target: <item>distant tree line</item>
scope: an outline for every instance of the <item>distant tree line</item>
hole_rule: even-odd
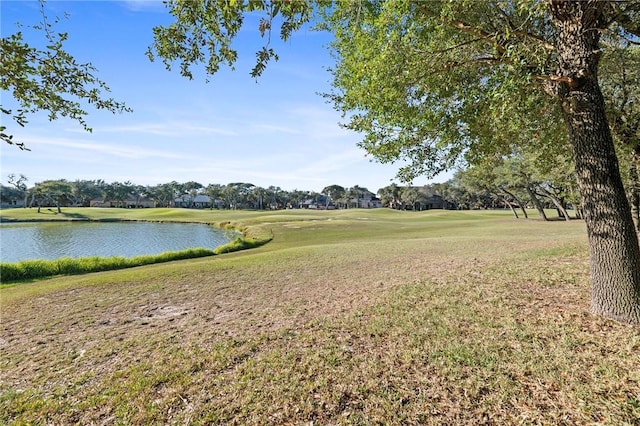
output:
[[[175,181],[151,186],[138,185],[128,181],[107,183],[103,180],[46,180],[29,187],[26,175],[9,174],[7,181],[8,185],[0,185],[0,201],[3,207],[55,207],[59,212],[62,207],[87,207],[97,200],[108,200],[113,207],[139,207],[151,205],[161,207],[273,210],[291,208],[338,209],[365,207],[384,207],[402,210],[420,210],[436,208],[465,210],[502,208],[511,210],[516,218],[528,216],[527,209],[536,209],[540,218],[548,220],[546,210],[555,209],[559,218],[582,218],[581,200],[569,157],[560,155],[553,161],[538,162],[526,154],[498,159],[491,167],[474,166],[457,172],[449,181],[420,186],[402,186],[394,183],[379,189],[374,193],[362,186],[344,187],[336,184],[325,187],[319,192],[304,190],[285,190],[277,186],[262,187],[243,182],[204,185],[194,181],[180,183]],[[630,197],[633,201],[633,180],[629,177]],[[636,220],[639,212],[637,203],[632,203]],[[206,196],[206,203],[202,203],[202,196]]]
[[[93,202],[108,200],[113,207],[138,207],[150,205],[145,201],[153,201],[153,205],[159,207],[202,207],[204,203],[208,207],[222,209],[277,209],[309,207],[314,208],[352,208],[364,206],[363,200],[370,200],[376,196],[366,188],[355,186],[347,188],[337,185],[328,186],[319,192],[304,190],[284,190],[277,186],[270,186],[266,188],[243,182],[204,185],[194,181],[180,183],[175,181],[152,186],[146,186],[135,184],[129,181],[108,183],[103,180],[80,180],[70,181],[63,179],[47,180],[27,186],[28,178],[24,175],[10,174],[8,178],[8,185],[0,185],[0,201],[3,207],[55,207],[59,212],[62,207],[89,207]],[[202,203],[202,196],[206,196],[208,202]]]

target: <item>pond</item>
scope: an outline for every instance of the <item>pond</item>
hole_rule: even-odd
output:
[[[176,251],[201,247],[213,249],[237,238],[238,232],[215,228],[204,224],[130,222],[73,222],[69,223],[39,222],[37,223],[1,223],[0,228],[0,261],[5,262],[16,262],[29,259],[44,259],[51,260],[63,257],[88,257],[92,256],[109,257],[117,256],[128,257],[157,254],[168,251]]]

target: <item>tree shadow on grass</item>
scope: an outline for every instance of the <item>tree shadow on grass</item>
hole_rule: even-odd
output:
[[[91,219],[87,216],[79,213],[69,213],[62,211],[64,212],[58,213],[61,215],[68,218],[76,220],[89,220]]]

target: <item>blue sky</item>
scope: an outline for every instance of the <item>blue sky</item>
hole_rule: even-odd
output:
[[[77,122],[66,119],[49,122],[45,113],[30,116],[27,128],[17,128],[3,116],[3,122],[18,140],[25,142],[31,151],[22,151],[4,143],[0,144],[2,184],[10,173],[26,174],[30,185],[48,179],[103,179],[108,182],[123,181],[151,185],[173,181],[196,181],[206,185],[212,183],[249,182],[259,186],[318,191],[331,184],[366,187],[374,192],[395,180],[397,165],[383,165],[371,160],[356,144],[362,136],[339,128],[340,115],[316,93],[329,91],[331,58],[326,46],[330,39],[327,34],[305,30],[297,33],[286,43],[271,39],[281,60],[272,63],[257,81],[249,76],[257,48],[262,45],[253,17],[248,18],[236,42],[239,58],[234,72],[224,66],[207,84],[202,72],[192,81],[180,76],[177,69],[169,73],[161,62],[150,62],[145,53],[152,40],[152,26],[170,22],[171,18],[160,1],[142,1],[49,1],[46,5],[50,18],[68,16],[57,25],[56,30],[70,33],[65,48],[81,62],[90,62],[99,69],[98,76],[110,86],[113,98],[126,102],[135,111],[119,115],[89,109],[88,122],[94,133],[86,133]],[[3,37],[16,31],[15,23],[32,24],[40,20],[38,1],[1,0],[1,32]],[[42,47],[42,39],[23,29],[26,39]],[[3,107],[15,107],[9,93],[2,92]],[[429,182],[423,179],[413,182],[418,186]]]

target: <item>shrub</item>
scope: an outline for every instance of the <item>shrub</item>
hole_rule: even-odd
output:
[[[44,260],[27,260],[16,263],[2,263],[0,276],[1,282],[13,281],[27,279],[39,278],[39,277],[56,275],[58,269],[56,261]]]
[[[215,255],[214,250],[203,248],[197,248],[180,251],[166,252],[156,255],[145,255],[132,258],[116,257],[95,257],[73,258],[63,258],[55,260],[28,260],[15,263],[0,263],[0,282],[5,283],[50,277],[57,275],[71,275],[112,270],[185,259]]]
[[[10,263],[2,262],[0,265],[0,282],[7,281],[11,281],[16,280],[25,275],[25,271],[23,263]]]

